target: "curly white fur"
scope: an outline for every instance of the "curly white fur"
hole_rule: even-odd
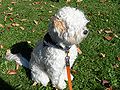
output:
[[[32,56],[30,63],[30,67],[32,75],[32,79],[38,83],[40,82],[41,83],[45,86],[48,84],[49,80],[51,80],[54,87],[56,87],[60,89],[62,89],[66,88],[66,85],[65,80],[67,80],[67,76],[65,66],[65,57],[66,55],[64,50],[60,49],[53,45],[50,45],[50,43],[46,43],[49,45],[45,47],[43,46],[43,42],[40,42],[33,51]],[[55,42],[60,46],[64,48],[66,47],[64,46],[71,46],[70,51],[70,66],[72,67],[73,64],[78,54],[77,53],[77,48],[75,44],[77,44],[81,42],[87,35],[88,34],[83,34],[84,31],[87,30],[86,25],[88,22],[88,21],[85,17],[83,13],[77,9],[69,7],[63,7],[63,8],[59,10],[57,14],[55,14],[54,18],[52,18],[50,23],[49,26],[49,31],[50,36],[54,42]],[[61,26],[61,23],[65,25],[62,25],[65,30],[59,30],[63,27],[59,27],[60,24]],[[62,22],[57,24],[58,26],[54,25],[55,21]],[[74,77],[71,74],[72,78]]]
[[[67,75],[65,65],[65,58],[66,54],[64,49],[67,47],[71,47],[69,51],[70,53],[70,67],[72,67],[74,62],[78,55],[77,50],[76,44],[78,44],[86,37],[88,33],[88,29],[86,27],[87,22],[88,24],[88,20],[85,18],[84,13],[79,10],[75,8],[69,7],[64,7],[58,11],[51,19],[48,29],[48,33],[50,37],[53,42],[52,43],[48,42],[45,40],[42,41],[37,44],[32,53],[30,62],[29,63],[29,69],[31,69],[31,74],[32,80],[38,83],[42,83],[43,86],[47,86],[48,82],[51,80],[53,87],[60,88],[58,89],[62,89],[66,88],[66,85],[65,80],[67,80]],[[15,59],[17,56],[17,60],[22,59],[16,55],[15,54],[13,59]],[[28,66],[21,62],[22,60],[19,61],[25,66],[28,67]],[[73,76],[71,74],[71,76],[73,80]],[[9,57],[10,53],[9,55],[6,57]],[[12,58],[8,58],[6,59],[10,59]],[[49,42],[49,37],[48,40]],[[23,61],[25,61],[24,59]],[[60,47],[62,48],[59,48]]]

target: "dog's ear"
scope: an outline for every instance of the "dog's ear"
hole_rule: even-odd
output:
[[[54,16],[53,15],[52,19],[54,27],[58,29],[56,30],[59,30],[60,33],[62,33],[66,32],[67,29],[66,28],[65,22],[62,20],[61,20],[58,18]]]

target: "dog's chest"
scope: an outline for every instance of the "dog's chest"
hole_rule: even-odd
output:
[[[55,68],[53,67],[63,68],[65,65],[65,60],[66,54],[64,50],[58,49],[51,47],[47,47],[49,48],[45,48],[47,49],[43,51],[44,55],[44,57],[42,53],[43,60],[46,66],[51,68],[51,67]],[[77,48],[74,44],[70,49],[69,51],[70,61],[71,66],[72,65],[77,57],[78,53],[77,55]]]

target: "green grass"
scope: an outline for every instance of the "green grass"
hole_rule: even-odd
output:
[[[71,0],[71,4],[66,4],[64,0],[60,0],[60,2],[58,3],[50,1],[51,0],[13,0],[17,3],[11,5],[11,0],[0,0],[0,23],[5,27],[3,28],[0,27],[0,45],[4,46],[0,50],[0,89],[3,90],[13,89],[18,90],[52,90],[53,88],[52,89],[50,82],[47,87],[43,87],[41,84],[35,87],[31,86],[33,82],[27,77],[25,71],[23,67],[20,67],[20,68],[17,75],[7,75],[6,73],[8,69],[14,69],[15,67],[15,62],[10,62],[6,61],[5,56],[6,50],[12,46],[14,44],[21,41],[31,41],[33,47],[38,40],[42,40],[43,37],[47,31],[49,20],[51,16],[55,14],[56,11],[60,8],[64,6],[68,6],[68,5],[79,8],[79,9],[83,10],[90,22],[88,26],[90,32],[88,36],[80,45],[80,47],[83,53],[77,58],[74,67],[72,68],[78,72],[75,74],[73,74],[75,78],[74,77],[73,86],[73,90],[104,90],[105,88],[98,83],[95,79],[96,79],[96,77],[100,79],[104,79],[108,80],[114,89],[115,90],[120,90],[120,61],[117,58],[118,55],[120,58],[120,1],[118,0],[83,0],[80,4],[76,4],[75,0]],[[104,39],[104,36],[108,36],[108,35],[112,35],[113,39],[109,41]],[[112,30],[113,34],[107,34],[103,31],[107,29]],[[14,27],[10,25],[15,22],[19,24],[19,26]],[[105,57],[101,57],[100,54],[101,53],[105,54]],[[41,4],[36,4],[33,2],[37,2],[39,1],[40,3]],[[113,37],[115,33],[119,37]],[[8,8],[12,8],[14,9],[10,11]],[[34,20],[38,22],[38,24],[35,24]],[[20,27],[24,27],[24,30],[20,29]],[[101,30],[104,30],[100,33],[97,33]],[[8,13],[13,13],[9,16]],[[101,1],[107,1],[105,2],[99,2]],[[117,64],[119,67],[115,67]],[[5,17],[7,17],[6,19],[5,21]],[[9,19],[12,18],[12,20]]]

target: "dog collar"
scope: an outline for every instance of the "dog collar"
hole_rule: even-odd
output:
[[[44,37],[43,46],[51,46],[51,45],[56,47],[57,48],[61,49],[65,51],[68,49],[70,49],[70,45],[69,47],[67,46],[60,45],[56,42],[53,41],[49,34],[50,33],[46,33],[46,35]]]

